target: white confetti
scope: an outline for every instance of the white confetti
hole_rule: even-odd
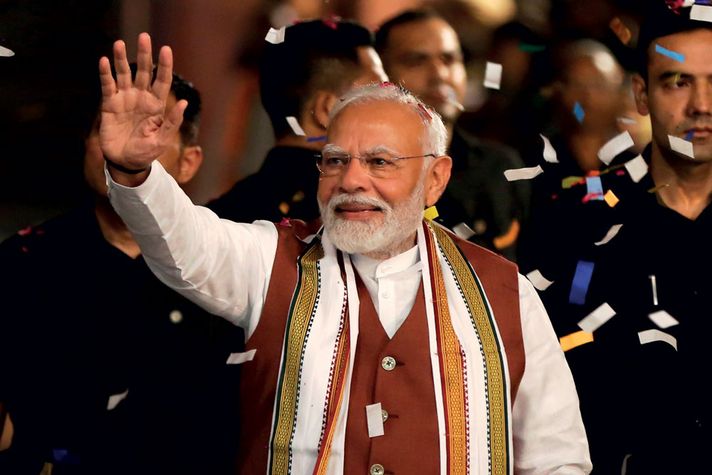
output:
[[[122,393],[111,395],[109,398],[107,406],[107,410],[110,411],[115,409],[121,401],[122,401],[127,397],[128,393],[128,389]]]
[[[285,38],[286,27],[282,27],[278,29],[272,28],[271,27],[265,37],[266,41],[272,44],[279,44],[284,42]]]
[[[467,240],[471,237],[476,234],[466,223],[462,222],[453,227],[452,231],[459,237],[463,239]]]
[[[608,303],[604,303],[579,322],[578,323],[579,328],[589,333],[592,333],[608,321],[615,315],[615,311],[610,307]]]
[[[557,153],[553,146],[548,138],[541,134],[539,136],[543,139],[544,143],[543,157],[546,162],[553,163],[558,163]]]
[[[295,135],[302,136],[306,136],[306,134],[299,124],[297,119],[292,116],[288,116],[290,117],[286,117],[286,119],[289,125],[293,131]]]
[[[504,173],[505,176],[508,181],[513,181],[520,180],[531,179],[544,172],[540,165],[535,166],[537,167],[529,167],[514,169],[505,170]]]
[[[628,131],[624,131],[614,137],[604,144],[598,152],[598,157],[605,165],[609,165],[614,158],[621,153],[634,145],[633,139]]]
[[[694,4],[690,12],[690,19],[700,21],[712,22],[712,6],[700,5]]]
[[[694,159],[694,151],[692,142],[683,139],[672,135],[668,135],[670,147],[672,150],[689,157]]]
[[[384,425],[382,407],[381,403],[377,403],[375,404],[367,405],[366,408],[368,434],[370,438],[376,437],[384,435]]]
[[[641,345],[659,341],[667,343],[671,345],[677,352],[677,341],[675,337],[671,335],[656,329],[651,329],[639,332],[638,331],[639,340]]]
[[[532,284],[537,290],[544,291],[551,285],[553,284],[553,282],[545,278],[538,269],[536,269],[526,274],[526,277]]]
[[[611,226],[611,227],[603,238],[603,239],[599,241],[594,243],[594,245],[599,246],[604,245],[606,244],[616,236],[622,227],[624,225],[620,224],[618,224]]]
[[[0,47],[0,57],[11,57],[15,55],[15,53],[11,50],[5,47],[1,46]]]
[[[638,122],[634,119],[626,116],[621,116],[616,119],[619,123],[621,123],[627,125],[636,125],[637,123]]]
[[[257,349],[253,349],[248,351],[244,352],[231,353],[227,359],[226,364],[230,365],[234,365],[241,364],[245,362],[252,361],[254,358]]]
[[[659,328],[665,329],[679,324],[679,322],[667,312],[664,310],[660,310],[649,314],[649,319],[655,323]]]
[[[637,183],[648,173],[648,166],[644,159],[641,155],[637,155],[636,157],[629,161],[625,163],[625,167],[629,174],[632,180]]]
[[[489,62],[487,62],[486,65],[484,81],[484,86],[487,88],[500,90],[502,72],[503,68],[501,64]]]

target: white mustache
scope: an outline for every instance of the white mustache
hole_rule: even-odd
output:
[[[333,212],[338,207],[345,205],[357,205],[377,207],[387,212],[392,210],[391,206],[384,201],[377,198],[361,195],[339,194],[330,199],[327,205],[328,209]]]

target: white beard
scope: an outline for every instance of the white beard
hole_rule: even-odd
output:
[[[358,194],[341,194],[333,196],[326,204],[319,202],[319,206],[326,235],[338,250],[351,254],[369,254],[374,253],[391,255],[397,255],[399,246],[410,236],[415,233],[422,220],[422,215],[424,203],[424,181],[422,179],[408,199],[392,207],[383,200]],[[347,203],[377,207],[383,212],[382,223],[377,219],[365,221],[354,221],[341,218],[336,215],[335,209]]]

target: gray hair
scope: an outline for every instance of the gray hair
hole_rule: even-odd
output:
[[[426,135],[423,145],[428,148],[428,152],[440,156],[445,155],[447,151],[447,131],[440,115],[421,101],[417,97],[407,90],[391,83],[372,83],[367,85],[350,89],[331,110],[329,116],[330,123],[342,110],[351,105],[372,102],[392,102],[408,106],[421,117],[426,131]]]

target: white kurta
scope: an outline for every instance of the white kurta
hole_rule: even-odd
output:
[[[139,187],[129,188],[114,183],[107,171],[110,201],[134,235],[149,266],[162,281],[206,309],[244,328],[248,339],[257,327],[266,296],[277,246],[277,232],[274,225],[265,221],[246,224],[222,220],[207,208],[195,206],[158,162],[154,162],[149,178]],[[590,472],[591,466],[586,437],[578,405],[578,399],[572,377],[544,307],[530,282],[519,275],[519,298],[526,366],[512,410],[512,427],[514,447],[514,474],[578,474]],[[419,283],[420,267],[416,248],[409,256],[391,258],[386,266],[366,261],[357,256],[353,264],[365,282],[385,329],[393,335],[409,311]],[[394,304],[389,303],[391,295],[407,296]]]

